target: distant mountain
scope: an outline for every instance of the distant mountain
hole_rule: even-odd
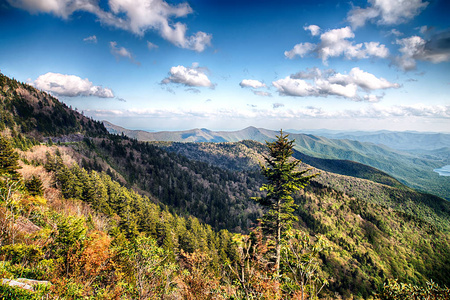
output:
[[[183,142],[212,142],[216,143],[221,142],[235,142],[245,140],[263,141],[267,139],[273,139],[275,136],[275,132],[268,130],[251,127],[238,131],[213,131],[206,129],[194,129],[182,131],[172,131],[150,132],[139,130],[130,130],[113,124],[107,121],[103,121],[104,125],[110,133],[117,134],[123,134],[131,138],[134,138],[140,141],[160,141]]]
[[[309,134],[295,133],[290,133],[290,138],[295,139],[296,143],[295,149],[304,155],[316,158],[336,160],[345,160],[352,161],[367,165],[380,170],[392,176],[401,182],[413,188],[432,193],[450,200],[450,177],[442,176],[432,170],[450,164],[450,151],[446,148],[429,151],[408,152],[393,149],[384,145],[347,139],[333,139]],[[104,122],[106,128],[111,132],[123,134],[141,141],[201,142],[235,142],[245,140],[251,140],[262,142],[274,140],[278,132],[270,130],[252,127],[237,131],[212,131],[205,129],[196,129],[185,131],[150,132],[129,130]],[[386,135],[391,136],[394,140],[396,135]]]
[[[427,133],[407,131],[403,132],[380,131],[372,132],[357,131],[345,132],[326,130],[303,130],[299,131],[295,130],[289,130],[289,132],[298,133],[307,133],[322,136],[333,139],[345,139],[384,145],[394,149],[410,151],[411,150],[435,150],[447,147],[450,147],[450,133]]]

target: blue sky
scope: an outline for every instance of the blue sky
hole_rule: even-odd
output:
[[[446,0],[292,1],[253,1],[207,0],[187,1],[137,0],[0,0],[0,70],[4,74],[49,92],[67,104],[98,120],[106,120],[125,127],[152,130],[179,130],[195,128],[207,128],[213,130],[235,130],[250,126],[278,129],[399,130],[450,132],[450,22],[448,18],[450,4]]]

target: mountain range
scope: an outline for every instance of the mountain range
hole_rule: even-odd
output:
[[[295,139],[295,149],[304,155],[316,158],[353,161],[376,168],[392,176],[401,182],[411,187],[422,191],[431,193],[450,200],[450,177],[440,175],[433,170],[450,164],[450,147],[440,147],[450,144],[450,134],[438,134],[387,132],[379,133],[375,135],[360,132],[345,136],[341,139],[328,138],[323,136],[299,133],[288,132],[291,138]],[[204,142],[220,143],[225,142],[235,142],[245,140],[254,140],[262,143],[274,140],[278,132],[260,128],[250,127],[237,131],[211,131],[207,129],[196,129],[181,131],[148,132],[140,130],[129,130],[112,124],[106,121],[102,122],[110,133],[122,134],[140,141]],[[402,148],[401,145],[405,145],[408,138],[412,140],[412,145],[408,150],[402,150],[391,148],[383,144],[373,143],[377,141],[391,141],[385,143],[391,145],[395,144],[397,148]]]

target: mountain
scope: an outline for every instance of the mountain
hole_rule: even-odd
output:
[[[403,132],[379,131],[372,132],[356,131],[343,132],[326,130],[304,130],[300,131],[294,130],[288,130],[289,132],[298,133],[306,133],[323,136],[332,139],[345,139],[363,142],[368,142],[387,146],[393,149],[407,151],[427,151],[450,147],[450,133],[433,133],[411,132],[407,131]]]
[[[6,186],[11,183],[6,174],[0,174],[0,225],[9,230],[0,230],[0,257],[2,261],[2,276],[12,278],[25,276],[53,282],[50,292],[60,298],[139,298],[142,286],[152,291],[170,291],[179,298],[201,299],[221,291],[226,299],[237,298],[233,292],[239,291],[238,278],[231,273],[229,267],[239,265],[243,247],[239,242],[242,236],[230,232],[246,234],[255,226],[263,210],[250,198],[261,195],[259,188],[265,181],[258,168],[267,147],[262,143],[250,140],[214,143],[141,142],[121,135],[108,133],[103,125],[84,116],[61,103],[56,99],[29,86],[0,75],[1,145],[14,144],[25,185],[14,193],[14,201],[7,201]],[[329,285],[323,289],[322,297],[348,299],[372,297],[388,278],[396,278],[402,282],[424,285],[428,279],[449,286],[450,260],[450,203],[444,199],[408,188],[385,173],[353,161],[313,157],[303,151],[294,153],[305,161],[301,166],[321,174],[304,189],[293,196],[298,206],[295,213],[299,220],[292,225],[313,238],[320,235],[333,248],[318,257],[317,267],[322,277],[329,279]],[[402,153],[364,143],[343,141],[339,142],[308,135],[298,135],[304,149],[313,152],[321,148],[324,153],[350,153],[355,156],[367,152],[372,156],[387,153],[393,159]],[[257,139],[270,138],[274,132],[261,129],[249,128],[242,131],[207,135],[239,140],[247,136]],[[257,233],[251,234],[254,252],[264,248]],[[268,280],[274,276],[266,269],[260,269],[260,280]],[[65,119],[69,120],[56,129],[46,127]],[[260,284],[264,293],[274,282],[265,281]]]
[[[130,130],[113,124],[107,121],[102,122],[110,133],[119,134],[123,134],[131,138],[134,138],[140,141],[163,141],[186,142],[233,142],[247,140],[263,141],[267,139],[271,139],[275,136],[270,130],[258,129],[254,127],[249,127],[239,131],[221,131],[217,132],[206,129],[196,129],[181,131],[148,132],[141,130]]]
[[[441,167],[450,164],[450,148],[441,148],[437,150],[430,150],[425,153],[421,151],[417,153],[396,150],[383,145],[346,139],[330,139],[325,137],[307,134],[291,133],[289,137],[296,140],[295,149],[308,157],[336,160],[347,160],[367,165],[385,172],[399,181],[413,188],[440,196],[450,200],[450,176],[441,176],[433,170]],[[204,129],[196,129],[187,131],[161,132],[148,132],[127,130],[109,123],[103,122],[110,132],[123,134],[141,141],[203,142],[235,142],[245,140],[251,140],[262,142],[274,140],[278,132],[261,128],[249,127],[242,130],[226,132],[222,131],[216,132]],[[396,136],[390,135],[394,140]]]

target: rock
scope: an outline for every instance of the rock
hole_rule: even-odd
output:
[[[33,291],[34,290],[33,286],[29,285],[25,283],[14,280],[8,279],[2,279],[2,284],[4,284],[13,287],[18,287],[24,289]]]
[[[34,286],[39,285],[50,285],[52,284],[48,281],[38,280],[23,278],[13,279],[2,279],[1,282],[3,284],[14,287],[18,287],[24,289],[32,291],[34,291]]]

